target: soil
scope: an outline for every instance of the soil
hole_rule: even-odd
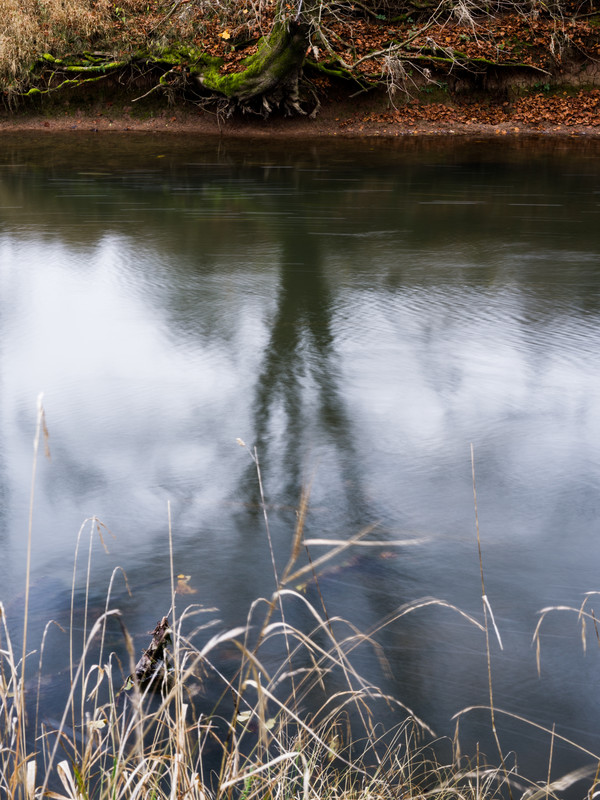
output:
[[[158,104],[137,108],[128,96],[92,101],[88,98],[80,104],[72,100],[42,108],[0,112],[0,132],[37,131],[63,131],[168,132],[239,137],[305,138],[310,137],[375,137],[386,138],[410,136],[535,136],[600,137],[600,89],[527,95],[509,102],[486,97],[454,99],[449,97],[437,102],[409,101],[396,102],[394,107],[384,92],[356,99],[339,95],[324,102],[316,116],[272,116],[265,120],[257,116],[238,116],[223,118],[216,113],[193,106]]]

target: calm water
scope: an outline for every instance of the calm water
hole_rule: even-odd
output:
[[[251,600],[272,593],[273,580],[253,464],[236,437],[258,448],[278,565],[287,561],[301,485],[313,481],[307,536],[344,539],[377,522],[371,538],[410,541],[385,560],[356,549],[359,559],[323,577],[321,588],[329,608],[366,630],[403,603],[427,596],[441,598],[482,619],[470,452],[473,443],[486,588],[505,647],[492,646],[495,703],[600,753],[598,645],[592,633],[584,657],[575,613],[555,612],[542,629],[542,675],[538,678],[531,638],[542,607],[580,605],[586,593],[600,588],[600,145],[582,142],[332,143],[241,143],[213,140],[87,136],[0,138],[0,599],[18,616],[24,584],[26,536],[37,394],[43,390],[53,461],[40,463],[35,504],[33,572],[34,641],[48,618],[66,619],[77,530],[94,514],[104,523],[107,552],[94,540],[92,602],[102,608],[110,575],[117,564],[127,572],[133,598],[116,581],[115,600],[140,645],[169,605],[168,502],[171,506],[176,570],[190,574],[196,601],[219,608],[220,628],[243,623]],[[378,636],[392,664],[394,678],[385,678],[370,651],[358,656],[360,668],[420,714],[441,735],[454,733],[454,713],[488,701],[484,637],[453,612],[434,607],[393,624]],[[502,718],[500,739],[529,775],[545,779],[551,738],[517,721]],[[463,719],[464,750],[480,740],[491,755],[488,714],[476,710]],[[592,760],[554,743],[556,774]],[[48,649],[48,669],[60,670],[64,643],[57,630]]]

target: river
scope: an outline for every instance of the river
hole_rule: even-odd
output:
[[[576,612],[554,610],[542,623],[540,676],[532,639],[541,608],[579,605],[600,586],[600,143],[534,140],[260,141],[77,133],[0,138],[0,598],[16,620],[22,608],[37,397],[42,391],[52,459],[38,459],[32,531],[32,648],[48,618],[67,618],[77,533],[84,530],[76,587],[84,585],[91,516],[100,519],[103,542],[93,533],[91,606],[102,612],[110,575],[117,564],[127,573],[131,598],[117,575],[114,601],[140,646],[169,605],[169,514],[171,519],[175,571],[188,574],[194,602],[217,608],[218,629],[243,624],[251,601],[274,591],[274,579],[253,454],[258,454],[276,565],[281,572],[289,556],[301,490],[310,487],[306,538],[346,540],[363,530],[383,547],[354,547],[329,565],[318,583],[327,607],[366,632],[405,603],[432,596],[484,620],[476,519],[479,524],[485,589],[503,647],[493,632],[489,647],[501,743],[535,779],[545,779],[551,747],[556,775],[590,762],[590,757],[502,711],[517,714],[600,754],[598,644],[590,622],[584,654]],[[490,703],[485,638],[452,608],[431,605],[393,623],[377,634],[393,674],[382,673],[377,654],[365,647],[357,656],[359,668],[412,708],[440,735],[453,735],[458,711]],[[462,717],[463,749],[473,752],[477,741],[494,757],[488,711],[475,710]],[[60,632],[53,631],[47,646],[47,669],[59,673],[65,652]]]

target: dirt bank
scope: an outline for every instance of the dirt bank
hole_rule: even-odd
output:
[[[56,103],[21,109],[13,113],[5,111],[0,114],[0,131],[127,131],[173,132],[203,135],[290,137],[353,137],[362,136],[385,137],[424,135],[519,136],[527,135],[600,137],[600,90],[575,90],[571,88],[556,92],[527,94],[509,101],[483,96],[457,99],[448,97],[434,103],[408,98],[392,104],[384,92],[357,98],[346,97],[342,94],[325,101],[314,118],[273,116],[266,120],[256,116],[236,116],[228,118],[190,104],[174,106],[154,101],[152,105],[135,104],[135,98],[117,95],[87,99],[80,103],[71,97]]]

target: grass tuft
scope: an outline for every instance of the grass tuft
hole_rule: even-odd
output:
[[[32,67],[45,53],[51,54],[53,58],[86,51],[93,47],[113,49],[120,42],[119,27],[123,26],[122,19],[126,19],[128,14],[138,13],[143,5],[142,0],[119,0],[118,4],[104,0],[9,0],[0,0],[0,84],[7,95],[16,95],[28,86]]]
[[[484,624],[444,601],[427,598],[399,607],[371,631],[363,634],[347,621],[314,606],[304,594],[286,587],[310,571],[318,582],[315,570],[349,546],[391,546],[365,537],[371,528],[343,543],[330,541],[328,552],[301,568],[296,562],[304,548],[326,545],[323,539],[304,539],[304,519],[308,503],[308,490],[302,496],[290,559],[280,576],[273,560],[275,590],[271,596],[254,600],[244,625],[212,634],[207,614],[214,611],[197,604],[176,610],[177,580],[173,566],[173,542],[169,507],[169,557],[171,577],[170,644],[167,657],[163,647],[151,682],[138,676],[134,644],[119,610],[109,607],[114,578],[125,573],[117,567],[111,575],[104,612],[96,620],[88,619],[92,543],[105,529],[95,517],[90,522],[82,644],[79,651],[75,644],[75,594],[73,582],[67,668],[64,672],[64,702],[60,720],[50,724],[42,719],[42,684],[43,656],[52,622],[47,623],[36,662],[26,648],[26,618],[22,656],[14,645],[4,606],[0,603],[0,797],[14,800],[292,800],[498,800],[513,797],[529,800],[555,798],[583,777],[598,781],[598,757],[579,747],[593,765],[551,781],[553,742],[578,745],[532,722],[532,728],[552,738],[546,784],[529,783],[508,762],[498,744],[500,767],[491,766],[479,751],[467,759],[460,754],[458,727],[465,715],[482,708],[466,708],[456,716],[456,737],[445,745],[452,754],[448,763],[442,760],[434,732],[412,710],[357,672],[353,656],[357,648],[373,647],[383,662],[375,637],[386,625],[434,604],[458,614],[485,635],[489,657],[488,615],[496,628],[485,592],[480,548]],[[256,450],[249,451],[258,472],[266,533],[270,535]],[[496,716],[508,714],[494,706],[490,673],[490,715],[494,733]],[[585,619],[593,616],[584,605],[577,611],[585,642]],[[382,711],[400,721],[389,730],[381,727]],[[41,404],[35,444],[35,457],[44,423]],[[84,523],[78,536],[74,564],[76,572]],[[289,622],[296,617],[308,620],[303,630]],[[112,651],[107,644],[107,631],[111,632]],[[540,625],[551,609],[543,610]]]

